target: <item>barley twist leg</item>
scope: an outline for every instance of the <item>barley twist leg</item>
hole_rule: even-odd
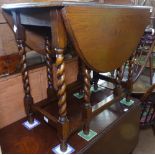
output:
[[[127,90],[126,101],[130,101],[129,96],[131,95],[132,89],[132,81],[133,67],[133,62],[132,55],[129,60],[128,69],[128,77],[127,86]]]
[[[121,82],[122,78],[121,74],[122,72],[121,68],[118,68],[116,71],[116,82],[114,91],[114,95],[119,96],[121,93]]]
[[[93,79],[94,89],[97,90],[98,88],[98,83],[99,79],[98,74],[100,74],[94,71],[93,72]]]
[[[55,99],[56,95],[55,90],[53,84],[53,74],[51,73],[53,73],[52,58],[51,57],[52,53],[50,47],[50,42],[48,38],[46,38],[45,45],[46,55],[46,59],[47,73],[48,86],[47,90],[47,94],[48,98],[54,97]]]
[[[50,55],[50,43],[48,39],[46,39],[45,47],[46,51],[46,58],[47,72],[48,84],[48,88],[52,88],[52,84],[53,83],[52,79],[53,81],[52,76],[52,61]]]
[[[59,121],[61,125],[60,127],[61,129],[60,133],[61,137],[60,135],[61,144],[60,146],[62,151],[65,151],[67,148],[66,139],[67,141],[69,129],[69,124],[67,123],[69,123],[66,114],[67,116],[67,110],[66,95],[66,91],[65,74],[65,69],[64,58],[63,51],[64,53],[63,49],[56,49],[56,58],[57,74],[56,72],[58,81],[57,83],[58,89],[58,96],[59,102],[58,100],[59,114]]]
[[[90,74],[90,70],[84,65],[83,65],[84,81],[84,103],[85,101],[84,106],[83,115],[84,125],[83,130],[84,134],[89,134],[89,123],[91,115],[92,109],[91,110],[90,97],[90,86],[91,88],[90,79],[91,79]]]
[[[19,51],[20,56],[21,54],[21,59],[22,73],[22,77],[24,92],[24,101],[25,109],[28,119],[29,123],[33,123],[34,119],[33,116],[32,107],[31,107],[33,103],[33,99],[31,95],[30,89],[29,78],[26,59],[26,54],[24,41],[20,40],[17,40],[18,47]]]

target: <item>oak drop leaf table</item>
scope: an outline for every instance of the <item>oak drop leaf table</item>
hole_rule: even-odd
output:
[[[26,112],[29,123],[33,123],[34,119],[34,113],[39,112],[42,116],[47,118],[49,124],[53,125],[57,130],[61,151],[66,151],[67,147],[67,139],[76,131],[82,127],[84,135],[88,135],[91,131],[89,126],[91,119],[104,110],[104,109],[122,98],[125,93],[122,89],[116,96],[113,92],[109,91],[110,95],[106,98],[104,92],[101,98],[105,97],[105,100],[94,105],[92,104],[90,90],[91,85],[90,82],[90,70],[93,70],[97,72],[110,72],[121,67],[124,62],[130,57],[136,48],[140,38],[149,22],[150,10],[151,9],[148,7],[117,5],[108,5],[92,2],[63,2],[59,1],[55,2],[50,2],[23,3],[19,4],[10,4],[2,6],[3,14],[14,32],[16,38],[19,51],[22,57],[22,63],[23,86],[25,94],[24,99]],[[37,104],[33,104],[33,99],[31,95],[28,71],[26,61],[26,56],[25,45],[45,55],[47,59],[48,85],[48,101],[51,105],[53,113],[46,110],[47,102],[42,102]],[[80,60],[81,61],[83,82],[84,97],[82,105],[79,106],[74,103],[72,107],[68,102],[71,93],[66,93],[64,54],[68,41],[68,39],[71,41]],[[57,73],[57,91],[53,86],[51,63],[56,63]],[[29,30],[33,31],[38,36],[38,40],[33,37],[29,36]],[[119,81],[120,76],[118,74],[118,85],[120,84]],[[70,116],[69,111],[75,116],[74,117]],[[45,46],[40,46],[40,44],[44,44]],[[38,45],[36,41],[40,41]],[[53,105],[56,108],[52,108]]]

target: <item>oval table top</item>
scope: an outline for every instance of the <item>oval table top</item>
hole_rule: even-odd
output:
[[[108,8],[127,8],[144,9],[150,9],[153,7],[147,6],[130,5],[123,5],[107,4],[96,2],[91,1],[93,0],[71,0],[73,1],[67,0],[47,0],[46,2],[42,0],[32,0],[32,2],[26,3],[18,3],[8,4],[4,4],[2,5],[2,9],[10,10],[14,9],[33,8],[40,7],[38,8],[42,7],[41,8],[45,7],[66,6],[94,6]]]
[[[51,1],[46,2],[39,2],[25,3],[9,4],[3,5],[2,8],[4,12],[8,12],[14,10],[19,10],[21,14],[21,24],[25,25],[49,27],[52,20],[50,17],[50,8],[59,8],[61,12],[64,23],[65,28],[74,46],[77,53],[85,63],[88,66],[92,69],[98,72],[108,72],[120,67],[130,56],[133,53],[137,46],[141,37],[143,34],[146,27],[149,23],[150,11],[151,7],[142,6],[122,5],[111,5],[94,2],[83,2]],[[43,43],[44,41],[41,31],[37,31],[37,33],[32,31],[33,37],[29,40],[27,36],[27,45],[32,46],[33,50],[43,51]],[[27,30],[26,33],[28,36],[30,30]],[[8,19],[8,22],[11,18],[11,15]],[[24,18],[28,19],[30,20],[25,20]]]

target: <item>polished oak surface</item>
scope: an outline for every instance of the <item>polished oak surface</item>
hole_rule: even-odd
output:
[[[6,10],[12,9],[29,8],[37,8],[35,7],[42,8],[58,6],[78,6],[76,5],[83,6],[97,6],[111,8],[130,8],[145,9],[143,8],[147,9],[151,7],[143,6],[138,6],[126,5],[122,5],[106,4],[102,3],[92,2],[88,0],[89,1],[65,1],[61,0],[55,1],[54,0],[52,1],[50,0],[46,2],[42,0],[40,0],[40,2],[37,0],[35,1],[37,2],[24,3],[8,4],[5,5],[5,3],[2,7],[2,9],[8,9]]]
[[[104,72],[111,71],[121,66],[129,57],[136,48],[140,38],[143,34],[145,28],[149,23],[149,15],[150,17],[149,7],[145,7],[125,5],[108,5],[99,3],[91,2],[62,2],[60,1],[56,2],[51,2],[26,3],[16,4],[11,4],[3,5],[2,7],[4,10],[4,14],[10,23],[10,24],[14,30],[16,29],[9,16],[10,15],[7,11],[15,9],[21,9],[20,12],[21,20],[21,24],[25,25],[38,26],[40,27],[37,32],[37,28],[32,32],[37,34],[36,41],[32,36],[30,41],[27,36],[26,44],[36,50],[35,46],[34,48],[35,42],[32,46],[32,42],[37,41],[40,49],[39,51],[43,51],[40,45],[42,46],[42,37],[46,35],[42,33],[46,31],[48,35],[50,32],[47,27],[54,27],[52,20],[55,15],[49,9],[56,7],[60,12],[62,7],[62,16],[67,30],[76,50],[85,63],[92,69],[100,72]],[[66,38],[63,33],[63,38],[59,37],[59,42],[61,45],[63,41]],[[59,26],[63,27],[63,23],[59,19]],[[27,34],[31,29],[25,27]],[[53,31],[53,33],[57,33],[61,34],[59,27],[59,32]],[[55,35],[53,34],[53,41],[55,41]],[[62,46],[65,47],[65,44]],[[46,29],[42,27],[46,27]],[[115,61],[111,60],[115,59]]]
[[[143,35],[145,28],[149,22],[149,11],[147,10],[136,9],[128,7],[117,8],[117,6],[108,8],[104,7],[73,7],[67,6],[69,7],[64,7],[63,12],[63,17],[64,17],[67,29],[70,33],[73,42],[77,48],[78,53],[86,64],[95,70],[101,72],[105,72],[112,71],[117,68],[121,67],[124,62],[126,61],[136,48],[139,42],[139,38]]]

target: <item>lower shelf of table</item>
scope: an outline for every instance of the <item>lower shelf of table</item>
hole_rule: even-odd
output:
[[[82,128],[83,123],[82,122],[82,111],[84,104],[84,99],[79,99],[74,96],[74,90],[73,92],[67,95],[68,96],[70,96],[67,99],[67,118],[69,119],[70,125],[70,133],[72,133],[76,131],[77,129]],[[108,89],[104,89],[97,92],[91,94],[91,100],[92,110],[93,112],[92,117],[96,116],[99,113],[108,107],[112,104],[119,100],[121,100],[121,96],[115,97],[115,101],[114,98],[114,96],[112,90]],[[38,106],[42,108],[45,112],[49,114],[45,115],[42,113],[41,112],[42,119],[46,118],[46,119],[53,127],[57,127],[57,121],[53,121],[55,122],[54,124],[51,120],[50,122],[50,116],[48,115],[51,115],[51,117],[54,117],[54,120],[58,120],[59,116],[58,111],[59,113],[58,104],[58,100],[52,101],[50,99],[46,99],[46,100],[40,102],[34,105],[34,112],[37,109],[36,106],[38,107]],[[76,92],[78,91],[77,89]]]

